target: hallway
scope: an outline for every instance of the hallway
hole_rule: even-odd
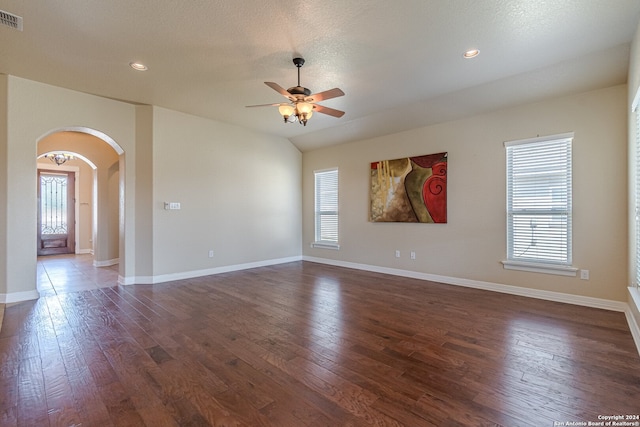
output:
[[[37,289],[41,297],[54,296],[74,292],[117,286],[118,274],[118,264],[107,267],[94,267],[92,254],[69,255],[62,255],[38,257],[37,264]],[[0,304],[0,329],[1,331],[4,314],[6,304]]]
[[[60,295],[65,293],[92,290],[105,287],[117,286],[118,274],[118,264],[107,267],[93,267],[93,256],[89,254],[71,255],[62,255],[38,257],[37,266],[37,289],[41,297]]]

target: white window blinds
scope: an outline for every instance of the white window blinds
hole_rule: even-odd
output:
[[[329,169],[331,170],[314,171],[315,179],[315,241],[319,243],[338,243],[338,169]]]
[[[634,191],[635,205],[635,255],[635,283],[636,287],[640,287],[640,113],[639,109],[640,97],[640,89],[639,89],[634,100],[632,107],[632,111],[635,112],[635,187]]]
[[[505,143],[507,154],[507,260],[562,265],[570,266],[572,261],[572,229],[571,225],[572,205],[572,145],[573,133],[548,137],[509,142]]]

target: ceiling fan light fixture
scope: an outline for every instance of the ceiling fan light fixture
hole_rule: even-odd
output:
[[[296,108],[299,114],[306,114],[311,112],[313,108],[313,105],[307,102],[299,102],[296,104]]]
[[[312,109],[311,111],[310,111],[306,113],[302,113],[298,115],[300,122],[304,126],[306,126],[307,121],[312,117],[313,113]]]
[[[295,113],[295,107],[290,104],[284,103],[280,105],[278,109],[280,114],[283,116],[285,123],[291,120],[288,119]]]

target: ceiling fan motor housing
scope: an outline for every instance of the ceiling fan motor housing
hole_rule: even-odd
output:
[[[311,94],[311,90],[307,88],[299,86],[295,86],[288,89],[286,90],[292,95],[301,95],[308,96]]]

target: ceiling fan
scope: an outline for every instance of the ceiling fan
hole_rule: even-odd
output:
[[[281,103],[254,105],[246,106],[250,107],[278,106],[285,123],[298,121],[305,126],[308,120],[312,115],[314,111],[339,118],[345,114],[345,112],[316,104],[316,102],[343,96],[344,92],[340,89],[336,88],[314,94],[311,94],[311,90],[300,85],[300,69],[306,61],[302,58],[294,58],[293,61],[298,70],[298,85],[286,90],[275,82],[265,82],[265,84],[279,93],[289,100],[289,103]]]

